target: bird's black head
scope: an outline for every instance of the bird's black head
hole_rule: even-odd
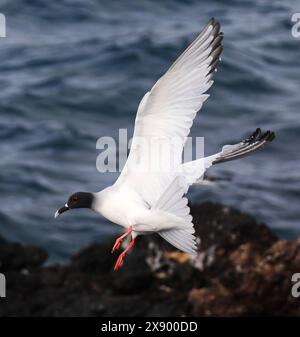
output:
[[[92,193],[84,192],[77,192],[72,195],[69,198],[67,202],[63,207],[56,211],[55,216],[55,218],[64,212],[71,209],[80,208],[90,208],[92,207],[93,199],[94,197]]]

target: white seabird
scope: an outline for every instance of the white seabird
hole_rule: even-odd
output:
[[[126,236],[131,235],[131,240],[128,246],[120,255],[115,265],[115,271],[119,268],[125,255],[133,246],[138,235],[157,233],[171,244],[182,251],[192,255],[196,255],[197,249],[192,219],[187,200],[184,196],[187,192],[190,185],[202,179],[206,170],[212,165],[242,157],[259,149],[273,140],[275,136],[273,132],[268,131],[263,134],[259,128],[247,139],[237,144],[224,146],[219,153],[182,164],[182,151],[194,119],[196,115],[209,95],[205,94],[213,83],[212,78],[220,59],[223,35],[220,31],[220,25],[212,18],[196,39],[182,54],[169,69],[144,96],[139,105],[135,122],[135,128],[130,153],[124,168],[115,184],[97,193],[77,192],[71,196],[66,204],[55,213],[55,217],[70,209],[81,208],[90,208],[108,219],[112,222],[124,227],[127,231],[115,241],[112,252],[118,249],[122,241]],[[152,148],[144,148],[138,145],[140,137],[150,143],[154,141],[156,145],[162,143],[169,145],[170,151],[175,151],[172,164],[169,157],[162,157]],[[157,166],[166,168],[171,165],[170,169],[158,170],[152,168]],[[177,140],[175,149],[170,145],[175,137]]]

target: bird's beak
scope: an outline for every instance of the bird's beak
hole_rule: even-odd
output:
[[[57,210],[54,216],[54,218],[56,218],[61,214],[66,211],[70,209],[68,205],[66,203],[63,207]]]

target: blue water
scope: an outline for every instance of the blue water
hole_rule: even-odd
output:
[[[88,210],[70,212],[55,221],[53,217],[55,210],[63,205],[69,195],[76,191],[97,191],[114,182],[116,174],[100,174],[95,167],[97,154],[96,139],[104,135],[116,136],[119,128],[128,128],[131,134],[137,106],[143,95],[191,41],[212,16],[220,21],[225,35],[222,61],[215,79],[210,98],[196,118],[192,131],[192,136],[205,136],[205,153],[211,154],[219,150],[221,145],[236,142],[247,136],[257,127],[274,130],[277,136],[276,141],[263,151],[250,158],[221,165],[212,169],[209,174],[223,179],[214,186],[192,188],[190,195],[192,202],[219,201],[252,214],[260,221],[268,223],[282,238],[293,238],[299,235],[300,157],[300,40],[291,36],[291,15],[300,11],[299,1],[260,1],[234,0],[223,2],[215,0],[156,1],[144,0],[136,1],[64,0],[58,1],[26,0],[1,0],[0,11],[7,16],[7,38],[0,38],[0,189],[1,193],[0,214],[0,235],[10,240],[42,246],[48,250],[52,261],[65,260],[81,247],[93,241],[100,241],[115,233],[118,228]]]

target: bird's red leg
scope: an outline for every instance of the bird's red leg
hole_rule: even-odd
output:
[[[114,271],[117,271],[122,263],[123,260],[127,252],[134,246],[135,240],[133,237],[126,249],[122,252],[118,258],[116,263],[114,267]]]
[[[124,238],[130,234],[131,234],[132,230],[132,226],[129,226],[128,230],[123,235],[116,239],[116,240],[111,252],[112,253],[118,249],[119,249],[121,243]]]

